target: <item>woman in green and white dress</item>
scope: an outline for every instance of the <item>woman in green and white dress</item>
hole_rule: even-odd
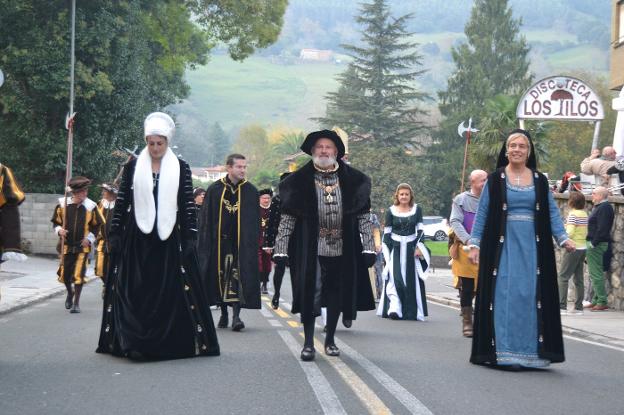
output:
[[[390,207],[386,215],[382,250],[386,264],[383,275],[384,280],[382,294],[376,314],[385,318],[424,321],[428,314],[427,309],[425,290],[425,282],[430,261],[430,254],[422,241],[423,235],[422,209],[414,202],[414,196],[411,186],[402,182],[397,188],[394,197],[394,205]]]

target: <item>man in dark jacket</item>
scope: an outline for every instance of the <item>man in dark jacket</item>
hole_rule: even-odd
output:
[[[241,308],[260,309],[260,287],[258,271],[258,248],[260,221],[257,189],[245,179],[247,165],[246,158],[240,154],[232,154],[227,157],[226,163],[227,175],[208,187],[199,215],[199,229],[198,252],[201,274],[207,289],[208,299],[211,305],[215,304],[221,307],[221,316],[218,323],[218,328],[227,328],[229,323],[228,306],[232,307],[233,315],[231,325],[232,331],[240,331],[246,327],[240,317]]]
[[[588,242],[587,261],[594,294],[590,305],[586,306],[592,311],[603,311],[608,309],[604,274],[603,261],[604,255],[608,248],[611,238],[610,234],[614,219],[614,210],[607,200],[609,193],[605,187],[599,186],[592,191],[592,200],[595,206],[588,219],[588,231],[587,238]]]
[[[375,305],[367,269],[374,264],[376,258],[369,212],[370,206],[370,179],[359,171],[345,164],[341,159],[345,153],[345,146],[335,131],[323,130],[309,134],[300,148],[313,157],[311,161],[285,179],[279,186],[282,213],[274,253],[274,262],[285,262],[290,255],[294,258],[293,298],[292,313],[301,313],[301,320],[304,326],[305,338],[301,359],[307,361],[314,360],[314,326],[316,316],[320,315],[321,307],[327,306],[327,328],[325,340],[325,353],[330,356],[338,356],[340,352],[335,344],[334,335],[340,313],[343,312],[343,320],[355,320],[357,311],[372,310]],[[289,241],[292,237],[295,241],[289,251]]]

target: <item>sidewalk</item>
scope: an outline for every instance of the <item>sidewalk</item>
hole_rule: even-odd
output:
[[[610,346],[624,351],[624,312],[611,310],[602,312],[585,311],[584,315],[561,315],[563,334],[569,336]],[[458,291],[452,287],[452,275],[449,269],[436,268],[434,273],[430,273],[426,282],[427,290],[427,297],[429,301],[460,308]]]
[[[0,265],[0,315],[8,313],[65,292],[65,286],[57,281],[57,272],[59,260],[51,258],[29,256],[28,260],[24,262],[8,261]],[[88,282],[93,280],[93,269],[88,267],[87,272]]]

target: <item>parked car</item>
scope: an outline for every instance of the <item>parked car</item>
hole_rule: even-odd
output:
[[[423,216],[424,234],[425,238],[429,238],[438,241],[443,241],[448,239],[448,223],[446,219],[440,216]]]

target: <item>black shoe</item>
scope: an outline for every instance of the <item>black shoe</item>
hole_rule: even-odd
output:
[[[304,347],[301,353],[301,360],[304,361],[313,361],[315,357],[315,349],[311,346],[304,346]]]
[[[349,328],[351,328],[352,324],[352,320],[346,319],[343,318],[342,322],[344,327]]]
[[[221,314],[217,327],[220,328],[227,328],[228,326],[228,318],[229,320],[228,314]]]
[[[73,305],[70,311],[70,313],[81,313],[80,307],[77,305]]]
[[[276,310],[279,308],[279,295],[274,295],[271,302],[272,308]]]
[[[73,304],[73,294],[67,294],[66,300],[65,303],[65,308],[68,310],[72,308]]]
[[[232,323],[232,330],[237,332],[240,331],[245,328],[245,326],[242,320],[238,317],[234,317]]]
[[[334,344],[328,344],[330,345],[325,345],[325,354],[329,356],[332,356],[336,357],[340,355],[340,351],[338,347]]]
[[[399,320],[399,317],[397,313],[396,312],[392,312],[388,314],[389,318],[393,320]]]

